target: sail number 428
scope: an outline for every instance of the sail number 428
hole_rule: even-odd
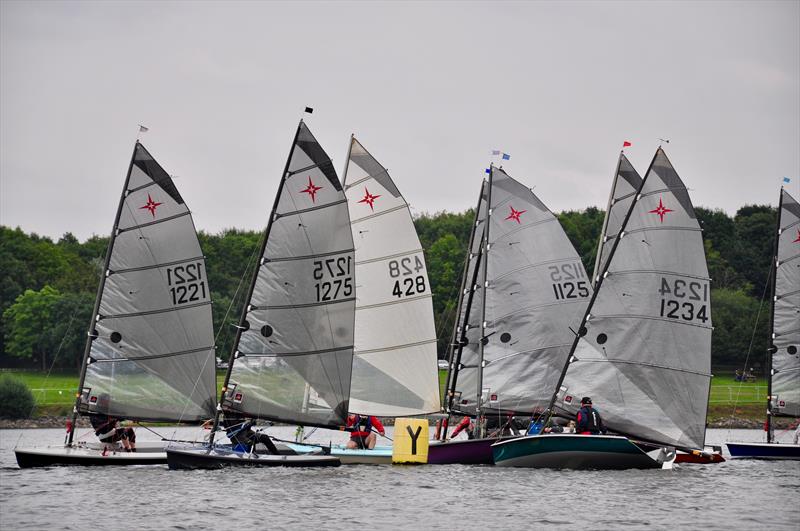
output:
[[[698,320],[704,323],[708,321],[707,305],[708,299],[708,284],[695,281],[689,281],[682,279],[675,279],[671,281],[662,277],[659,292],[662,297],[660,303],[660,316],[672,319],[678,319],[688,321]]]
[[[190,264],[175,266],[166,269],[168,285],[171,286],[169,290],[174,305],[184,304],[199,301],[206,298],[206,288],[205,283],[202,278],[202,263],[190,263]]]
[[[389,262],[389,273],[391,278],[397,278],[393,286],[392,295],[398,298],[406,296],[411,296],[424,293],[427,289],[425,278],[424,274],[418,274],[424,269],[424,265],[419,256],[414,256],[413,259],[410,257],[405,257],[399,260],[393,260]]]

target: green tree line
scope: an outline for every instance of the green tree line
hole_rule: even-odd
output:
[[[81,243],[69,232],[57,241],[0,225],[0,270],[3,274],[0,288],[0,366],[33,367],[77,367],[80,362],[108,241],[107,237],[94,236]],[[742,365],[753,337],[751,364],[760,365],[767,346],[769,314],[766,291],[777,211],[770,206],[750,205],[741,207],[732,218],[723,211],[696,208],[702,228],[712,284],[711,294],[714,329],[711,358],[715,367]],[[440,357],[445,357],[452,333],[464,260],[475,210],[458,213],[422,214],[414,221],[425,252],[432,291]],[[214,321],[218,357],[227,358],[247,290],[261,236],[261,232],[230,229],[217,234],[200,233],[199,238],[207,263],[207,273],[212,292]],[[593,207],[578,211],[565,211],[557,216],[580,255],[588,272],[592,273],[604,215],[602,210]]]

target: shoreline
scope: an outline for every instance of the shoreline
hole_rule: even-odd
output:
[[[42,416],[28,419],[0,419],[0,429],[46,429],[65,428],[70,416]],[[728,419],[714,419],[707,423],[707,428],[716,429],[763,429],[764,419],[740,418]],[[779,429],[786,429],[793,423],[793,419],[776,419],[775,426]],[[76,423],[78,428],[91,428],[88,419],[79,416]],[[142,426],[159,425],[164,425],[164,423],[142,423]],[[435,421],[431,418],[429,423],[433,425]],[[390,425],[394,422],[384,422],[384,424]],[[183,424],[190,427],[195,424]]]

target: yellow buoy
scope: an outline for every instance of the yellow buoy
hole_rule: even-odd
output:
[[[427,419],[401,418],[396,418],[395,423],[392,462],[396,464],[427,463],[429,436],[429,428]]]

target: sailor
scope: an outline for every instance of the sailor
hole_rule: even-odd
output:
[[[377,430],[381,435],[385,435],[385,429],[378,418],[371,416],[364,416],[356,414],[349,414],[346,423],[346,429],[351,430],[350,439],[347,443],[346,447],[350,449],[373,449],[378,441],[374,430]]]
[[[590,434],[594,435],[602,433],[606,433],[606,429],[603,424],[602,419],[598,411],[592,407],[592,401],[590,397],[583,397],[581,400],[581,407],[577,413],[576,418],[576,432],[580,434]]]
[[[251,452],[256,444],[260,443],[267,447],[268,453],[275,455],[279,454],[278,449],[267,434],[254,431],[252,428],[255,423],[253,419],[246,419],[242,416],[236,413],[226,412],[223,419],[223,425],[234,449],[239,449],[247,452]]]
[[[453,439],[457,437],[461,432],[466,430],[467,437],[470,439],[474,439],[474,432],[475,426],[472,420],[469,416],[464,416],[452,433],[450,438]]]
[[[91,425],[100,441],[107,444],[119,442],[127,452],[136,452],[135,444],[136,438],[133,427],[117,427],[119,419],[109,416],[110,406],[110,396],[106,392],[98,396],[96,404],[96,410],[88,415]]]

